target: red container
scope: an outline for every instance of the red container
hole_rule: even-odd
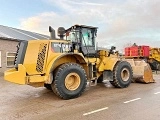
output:
[[[126,47],[125,50],[125,56],[134,57],[149,57],[149,46],[133,46],[131,47]]]
[[[141,48],[141,55],[144,57],[149,57],[149,46],[140,46]]]
[[[138,57],[139,56],[138,47],[139,46],[134,46],[130,47],[130,56],[134,57]]]
[[[125,48],[125,56],[130,56],[130,47],[126,47],[128,48]]]

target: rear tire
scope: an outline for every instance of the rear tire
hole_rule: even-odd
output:
[[[125,88],[129,86],[132,80],[133,74],[133,72],[131,66],[128,62],[124,61],[118,61],[115,66],[113,72],[113,81],[110,81],[110,83],[114,86],[118,88]]]
[[[62,65],[57,69],[57,70],[55,74],[54,80],[52,84],[51,85],[53,92],[59,97],[63,99],[70,99],[78,97],[83,93],[86,87],[87,81],[85,70],[78,64],[76,63],[66,63]]]

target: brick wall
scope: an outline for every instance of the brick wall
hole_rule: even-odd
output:
[[[18,41],[8,40],[6,40],[0,39],[0,44],[1,58],[1,65],[2,67],[0,69],[0,76],[2,76],[4,72],[4,71],[8,69],[6,66],[6,53],[9,52],[16,52],[17,48],[16,47],[18,43]]]

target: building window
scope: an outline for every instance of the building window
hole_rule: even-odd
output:
[[[14,67],[14,62],[16,53],[14,52],[7,52],[6,55],[6,66],[9,67]]]

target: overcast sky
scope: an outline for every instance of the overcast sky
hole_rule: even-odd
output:
[[[136,43],[140,45],[149,45],[153,47],[160,47],[160,0],[22,0],[1,0],[0,15],[0,24],[6,26],[18,28],[31,31],[49,35],[48,30],[48,26],[52,25],[51,26],[56,29],[60,26],[67,28],[75,24],[80,24],[94,26],[98,27],[98,35],[97,39],[98,45],[109,48],[113,45],[117,47],[117,49],[121,51],[126,44],[131,44]]]

